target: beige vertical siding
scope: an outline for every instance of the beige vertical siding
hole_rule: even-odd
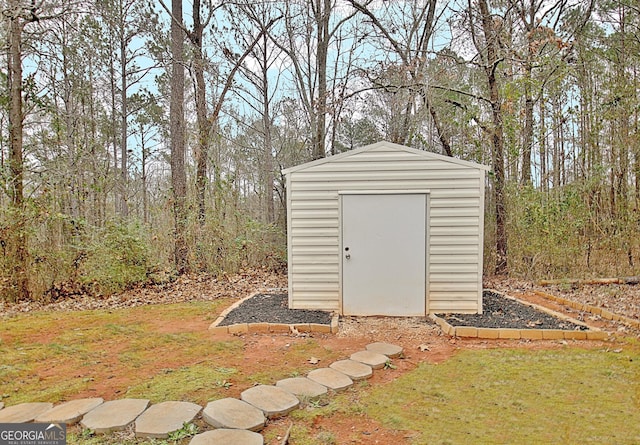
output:
[[[427,308],[428,312],[476,312],[481,310],[481,298],[484,186],[485,167],[385,142],[381,142],[346,153],[286,170],[288,191],[288,218],[289,290],[290,308],[340,310],[341,299],[340,266],[340,192],[360,191],[389,191],[430,190],[430,196],[428,213],[429,243],[427,250],[427,287],[428,291]]]

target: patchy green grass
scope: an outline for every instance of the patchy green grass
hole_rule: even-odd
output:
[[[94,389],[99,396],[105,381],[112,379],[119,394],[125,394],[130,387],[134,392],[149,382],[161,381],[167,370],[184,372],[183,368],[198,364],[223,367],[237,358],[242,349],[241,340],[212,341],[206,329],[210,320],[229,304],[228,299],[214,302],[203,302],[145,306],[136,308],[71,312],[47,312],[26,314],[2,320],[0,324],[0,355],[2,359],[0,366],[0,400],[9,405],[25,402],[40,401],[58,402],[89,393]],[[163,390],[165,395],[173,394],[178,398],[190,395],[199,388],[198,377],[177,392]],[[181,327],[181,321],[197,322],[195,327]],[[199,376],[204,372],[196,366],[193,375]]]
[[[371,389],[361,401],[365,413],[391,429],[415,431],[415,444],[496,444],[500,443],[583,444],[623,444],[640,443],[640,353],[634,346],[615,351],[571,349],[539,351],[515,350],[463,351],[440,365],[423,363],[418,368],[389,384]]]
[[[213,336],[206,328],[231,301],[221,301],[144,306],[135,308],[70,312],[39,312],[2,319],[0,327],[0,400],[9,406],[24,402],[45,401],[56,403],[80,397],[99,396],[108,400],[127,397],[149,398],[154,403],[169,400],[187,400],[204,406],[209,401],[225,397],[237,397],[240,391],[260,381],[271,385],[280,378],[305,374],[312,367],[307,360],[312,356],[321,357],[327,364],[343,356],[342,352],[328,349],[315,339],[279,337],[272,343],[269,338],[248,336],[244,338]],[[75,426],[69,429],[68,443],[84,445],[147,444],[187,444],[190,439],[176,437],[165,440],[146,440],[134,438],[131,432],[99,436]],[[260,348],[252,344],[262,340],[267,346]],[[257,351],[259,359],[254,362],[251,354]]]
[[[164,369],[151,378],[132,387],[126,392],[126,397],[135,398],[145,398],[150,399],[152,403],[157,403],[170,400],[188,401],[198,403],[204,406],[209,401],[227,397],[225,393],[231,386],[230,379],[237,374],[238,370],[233,368],[213,367],[206,365],[184,366],[178,369]]]

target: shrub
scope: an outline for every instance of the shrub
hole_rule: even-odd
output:
[[[109,295],[123,290],[137,283],[145,281],[150,267],[149,247],[145,237],[144,231],[139,224],[110,222],[104,227],[95,230],[86,244],[85,256],[80,268],[79,281],[86,286],[96,295]]]

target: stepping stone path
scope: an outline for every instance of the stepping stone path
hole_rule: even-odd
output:
[[[396,358],[400,356],[403,351],[402,347],[386,343],[376,342],[377,343],[372,343],[366,346],[366,350],[378,353],[386,356],[390,358]]]
[[[275,386],[263,385],[259,385],[249,388],[241,393],[241,399],[250,404],[263,411],[268,418],[273,418],[285,415],[299,406],[300,402],[293,394]]]
[[[55,407],[50,403],[27,403],[6,407],[0,401],[0,423],[22,423],[34,421],[50,423],[63,423],[72,424],[81,420],[82,427],[102,434],[125,429],[134,422],[135,437],[165,438],[193,420],[202,410],[202,417],[208,424],[217,429],[197,434],[190,440],[190,445],[264,445],[264,438],[258,432],[265,426],[265,418],[272,418],[285,415],[300,405],[300,398],[313,398],[326,394],[328,390],[340,391],[353,385],[353,381],[370,377],[374,369],[383,368],[389,358],[398,357],[403,352],[401,347],[385,343],[373,343],[366,346],[366,350],[353,353],[349,359],[337,361],[331,364],[329,368],[321,368],[310,371],[306,376],[279,380],[275,386],[261,384],[241,392],[241,400],[230,398],[209,402],[203,411],[199,405],[187,402],[169,401],[149,406],[149,401],[142,399],[126,399],[104,402],[101,398],[81,399],[64,403]]]
[[[245,430],[229,429],[217,429],[219,430],[210,431],[196,435],[188,444],[193,445],[263,445],[264,441],[263,436],[257,433]]]
[[[362,363],[369,366],[374,370],[383,368],[389,360],[388,356],[372,351],[367,350],[354,353],[350,356],[351,360]]]
[[[202,409],[199,405],[189,402],[167,401],[152,406],[136,419],[135,424],[135,437],[158,438],[167,438],[169,434],[182,428],[184,424],[192,421]]]
[[[23,423],[32,422],[37,417],[43,413],[52,409],[53,405],[52,403],[38,402],[33,403],[25,403],[8,407],[4,409],[0,412],[0,423]]]
[[[259,431],[264,427],[266,420],[263,411],[243,401],[232,398],[225,398],[208,403],[202,414],[204,420],[209,424],[215,428],[222,429],[235,429],[242,430]]]
[[[336,370],[329,368],[319,368],[308,373],[308,378],[335,391],[343,390],[353,385],[353,381],[346,375]]]
[[[85,415],[81,422],[83,427],[92,431],[97,434],[104,434],[115,431],[120,431],[125,429],[134,422],[136,418],[148,408],[150,401],[145,399],[123,399],[119,400],[109,401],[99,406]]]
[[[341,360],[331,364],[330,368],[342,373],[346,375],[355,381],[362,380],[366,379],[372,376],[372,370],[371,366],[366,365],[362,363],[351,360]]]
[[[73,425],[82,419],[84,415],[105,402],[102,398],[89,398],[87,399],[80,399],[67,402],[57,406],[35,417],[34,421],[38,423],[65,423],[68,425]]]
[[[276,387],[282,388],[286,391],[291,393],[298,397],[302,397],[310,399],[317,398],[328,393],[328,388],[306,377],[296,377],[294,378],[289,378],[281,380],[276,383]]]

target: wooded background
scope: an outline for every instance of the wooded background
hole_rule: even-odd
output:
[[[640,8],[636,0],[535,0],[379,1],[365,0],[213,1],[81,0],[2,0],[0,99],[0,296],[5,299],[54,299],[76,293],[107,295],[137,283],[162,281],[187,272],[228,273],[244,268],[286,268],[285,188],[281,169],[383,140],[490,165],[486,204],[485,272],[533,278],[635,275],[640,257],[640,95],[638,73],[640,58]]]

